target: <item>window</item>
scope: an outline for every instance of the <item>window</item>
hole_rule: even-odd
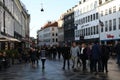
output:
[[[91,31],[91,35],[93,35],[93,31],[91,26],[91,30],[89,31]]]
[[[51,35],[54,36],[54,33]]]
[[[113,30],[116,30],[116,19],[113,19]]]
[[[120,28],[120,17],[119,19],[119,30]]]
[[[112,12],[112,8],[109,8],[109,14],[113,13]]]
[[[113,9],[113,13],[117,12],[116,11],[116,6],[114,6]]]
[[[98,24],[96,27],[97,29],[96,28],[97,35],[99,33]]]
[[[54,31],[54,28],[52,28],[52,31]]]
[[[83,0],[84,3],[86,0]]]
[[[90,26],[88,29],[88,35],[90,35]]]
[[[90,16],[88,16],[88,22],[90,22]]]
[[[86,36],[88,36],[88,28],[86,28]]]
[[[51,40],[54,42],[54,39]]]
[[[56,39],[56,42],[58,42],[58,39]]]
[[[96,13],[96,19],[98,19],[98,13]]]
[[[57,32],[56,35],[57,36],[58,36]]]
[[[93,14],[93,20],[95,20],[95,14]]]
[[[113,30],[112,29],[112,20],[109,20],[109,31]]]
[[[92,18],[92,14],[91,17],[91,22],[93,19]]]
[[[99,5],[103,4],[102,3],[102,0],[99,0]]]
[[[103,32],[103,26],[101,26],[101,32]]]
[[[93,29],[94,27],[94,34],[96,34],[95,31],[96,33],[95,27],[94,25]]]
[[[101,16],[103,16],[103,11],[101,11]]]
[[[106,8],[105,13],[105,15],[108,15],[108,10]]]
[[[105,30],[107,33],[108,29],[108,21],[105,21]]]
[[[83,18],[83,23],[85,23],[85,18]]]
[[[86,24],[88,21],[87,16],[86,18]]]

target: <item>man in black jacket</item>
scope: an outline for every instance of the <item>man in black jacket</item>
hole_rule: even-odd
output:
[[[102,72],[104,72],[104,69],[107,73],[108,71],[108,67],[107,66],[109,57],[110,53],[109,55],[109,50],[108,46],[107,46],[103,44],[101,46],[101,56],[102,68]]]
[[[70,50],[70,49],[66,44],[64,48],[63,46],[63,54],[62,52],[64,61],[63,64],[63,70],[65,70],[66,62],[67,60],[68,68],[69,70],[70,68],[70,62],[69,61],[71,57]]]

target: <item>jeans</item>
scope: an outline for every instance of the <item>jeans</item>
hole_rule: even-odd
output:
[[[70,69],[70,64],[69,59],[64,59],[63,69],[65,69],[66,63],[67,60],[68,69]]]

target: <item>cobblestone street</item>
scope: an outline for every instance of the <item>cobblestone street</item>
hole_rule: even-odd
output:
[[[88,72],[83,73],[82,71],[76,72],[71,71],[73,70],[67,70],[63,71],[62,68],[62,61],[47,61],[46,64],[46,69],[43,71],[41,68],[41,63],[39,63],[39,66],[34,67],[36,68],[32,68],[30,64],[27,64],[15,65],[12,67],[4,71],[1,71],[0,74],[0,80],[119,80],[120,72],[120,68],[117,67],[117,65],[114,60],[109,60],[109,70],[108,74],[102,73],[96,74],[98,75],[92,74]]]

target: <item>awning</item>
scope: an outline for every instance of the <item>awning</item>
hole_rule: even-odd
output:
[[[0,42],[22,42],[19,40],[11,37],[0,35]]]
[[[9,38],[7,39],[13,42],[22,42],[20,40],[13,38]]]

